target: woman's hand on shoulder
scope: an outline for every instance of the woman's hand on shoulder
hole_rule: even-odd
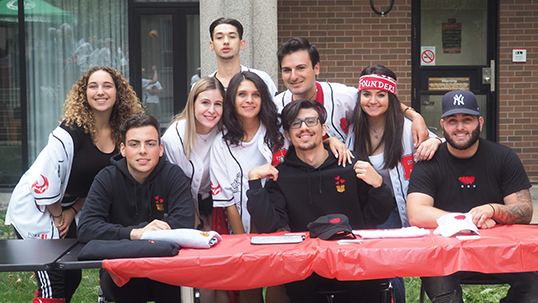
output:
[[[415,162],[422,161],[429,161],[434,155],[438,148],[442,143],[441,139],[437,137],[433,137],[421,143],[417,149],[416,153],[414,155],[414,160]]]
[[[331,151],[338,160],[338,165],[341,166],[345,167],[347,163],[352,164],[352,158],[354,158],[353,154],[350,151],[343,142],[338,139],[333,137],[329,137],[324,141],[330,144],[329,145]]]

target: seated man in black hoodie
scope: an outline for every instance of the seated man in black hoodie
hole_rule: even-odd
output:
[[[112,158],[112,165],[105,168],[98,173],[90,189],[82,211],[78,229],[78,240],[84,243],[94,239],[106,240],[139,239],[145,231],[184,228],[194,228],[194,208],[189,190],[189,183],[182,170],[176,165],[166,162],[163,156],[163,146],[160,141],[159,124],[154,117],[143,114],[139,114],[127,119],[122,127],[123,141],[120,146],[121,154]],[[134,278],[121,288],[115,284],[106,270],[102,269],[100,275],[100,283],[105,296],[117,302],[145,302],[150,299],[159,302],[180,302],[180,286],[174,286],[143,278]]]
[[[354,229],[364,229],[384,222],[391,212],[393,200],[390,189],[383,183],[383,179],[368,162],[358,160],[356,154],[352,166],[339,166],[328,145],[323,144],[323,137],[326,133],[326,111],[320,102],[305,100],[288,103],[284,108],[281,117],[286,138],[292,143],[282,163],[276,168],[270,165],[265,165],[254,168],[249,172],[249,186],[247,207],[258,232],[273,232],[288,225],[291,232],[308,231],[307,225],[321,216],[336,213],[345,214],[349,219],[350,226]],[[287,284],[287,292],[292,302],[317,302],[316,290],[324,287],[333,289],[335,286],[347,290],[339,299],[335,295],[335,302],[379,302],[380,294],[380,280],[358,281],[341,281],[326,279],[315,274],[305,280]],[[263,178],[269,178],[264,189],[260,183]]]

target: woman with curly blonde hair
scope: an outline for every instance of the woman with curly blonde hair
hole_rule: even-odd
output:
[[[50,134],[48,143],[29,169],[21,178],[13,192],[6,216],[6,224],[12,224],[18,237],[24,239],[44,239],[77,238],[75,218],[81,210],[94,177],[101,169],[110,164],[110,158],[118,152],[121,141],[120,125],[131,115],[144,112],[132,88],[119,72],[109,67],[92,67],[75,83],[64,104],[64,114],[58,127]],[[60,271],[56,270],[36,272],[38,292],[34,302],[69,302],[81,279],[81,270]]]

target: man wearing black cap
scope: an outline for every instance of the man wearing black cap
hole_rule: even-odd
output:
[[[443,113],[440,122],[447,143],[442,144],[431,161],[422,161],[415,165],[410,180],[407,203],[408,216],[411,225],[427,228],[436,228],[438,218],[451,212],[469,212],[478,228],[491,228],[498,224],[530,224],[533,211],[530,190],[531,185],[521,162],[517,155],[510,148],[479,138],[484,121],[475,96],[471,91],[457,90],[446,93],[443,97],[442,104]],[[470,274],[466,272],[459,272],[449,276],[422,278],[428,296],[434,302],[462,302],[462,292],[459,281]],[[535,302],[538,297],[538,272],[494,275],[512,286],[504,302]]]
[[[353,160],[353,166],[339,166],[328,145],[322,142],[326,131],[325,121],[327,112],[319,102],[303,100],[287,103],[282,112],[282,124],[286,136],[292,145],[285,156],[283,163],[276,168],[270,165],[256,167],[249,171],[249,186],[247,207],[257,232],[273,232],[287,226],[292,232],[309,231],[307,225],[322,216],[329,214],[345,214],[349,219],[349,226],[354,229],[362,229],[384,222],[392,210],[392,194],[387,185],[383,183],[383,179],[368,162],[358,160],[358,155]],[[344,282],[322,278],[315,274],[305,280],[287,284],[287,292],[293,302],[317,302],[316,292],[320,288],[337,286],[348,291],[337,302],[379,302],[380,292],[380,281],[350,281]],[[269,177],[264,189],[261,181]],[[332,218],[333,222],[345,220],[344,218]]]

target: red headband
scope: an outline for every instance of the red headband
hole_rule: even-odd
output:
[[[383,90],[391,93],[396,95],[397,89],[397,81],[393,78],[388,76],[376,74],[365,75],[360,77],[358,85],[358,90],[360,91],[364,89],[370,89]]]

